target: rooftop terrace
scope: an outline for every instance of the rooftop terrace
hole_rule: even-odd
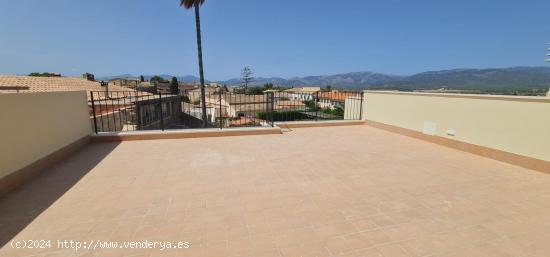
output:
[[[293,257],[306,256],[376,256],[380,257],[423,256],[463,257],[468,256],[548,256],[550,249],[550,175],[542,173],[363,125],[338,127],[287,129],[282,135],[271,135],[92,143],[34,179],[0,199],[0,241],[3,245],[0,256],[253,256]],[[191,248],[161,251],[157,249],[99,249],[95,251],[67,249],[15,249],[9,246],[12,240],[38,239],[95,241],[188,241]]]

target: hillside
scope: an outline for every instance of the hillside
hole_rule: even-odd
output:
[[[454,90],[463,90],[475,92],[495,92],[510,93],[516,91],[530,91],[538,93],[547,90],[550,85],[550,67],[515,67],[511,68],[489,69],[459,69],[423,72],[409,76],[399,76],[370,72],[354,72],[330,75],[311,76],[288,78],[273,77],[267,78],[257,77],[251,85],[262,85],[266,83],[271,83],[279,86],[296,87],[308,85],[322,87],[330,85],[334,88],[349,89],[373,89],[428,90],[444,88]],[[178,76],[178,80],[190,83],[195,83],[200,80],[195,76]],[[216,82],[233,86],[240,85],[240,79],[236,78],[223,81]],[[127,74],[123,75],[99,78],[105,80],[120,77],[129,77],[138,78],[134,75]],[[164,74],[162,77],[169,79],[173,76]],[[144,78],[149,79],[153,75],[148,75]]]
[[[550,68],[544,67],[514,67],[516,68],[494,69],[461,69],[427,72],[421,73],[406,77],[400,80],[374,85],[378,87],[413,89],[436,89],[441,88],[465,90],[517,90],[540,89],[546,89],[550,84]]]

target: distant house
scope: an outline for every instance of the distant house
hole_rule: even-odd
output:
[[[149,89],[154,86],[149,82],[147,81],[143,82],[140,82],[137,87],[137,90],[145,90]]]
[[[266,95],[252,95],[236,94],[232,94],[223,97],[228,104],[229,108],[230,109],[226,112],[232,114],[233,117],[255,117],[258,112],[265,112],[268,107],[268,100]]]
[[[153,82],[153,85],[157,87],[157,92],[164,94],[172,94],[171,83],[170,81],[162,81],[160,82]],[[179,93],[187,95],[190,92],[199,89],[199,86],[194,84],[189,84],[181,82],[178,82],[178,87]]]
[[[294,88],[288,89],[283,92],[288,93],[289,98],[293,100],[313,100],[314,98],[314,94],[320,91],[322,89],[319,87],[301,87],[297,88]]]
[[[320,91],[322,89],[319,87],[296,87],[298,88],[294,88],[286,89],[285,92],[294,93],[315,93]]]
[[[137,128],[142,130],[145,129],[161,129],[161,119],[164,127],[170,127],[171,124],[178,120],[181,114],[182,110],[180,98],[176,96],[162,97],[162,105],[160,105],[161,102],[157,95],[153,98],[148,97],[139,100],[135,102],[137,115]]]
[[[172,92],[170,86],[170,82],[168,81],[156,81],[151,83],[153,84],[151,85],[156,86],[157,90],[158,93],[167,94],[171,94]]]
[[[135,79],[123,78],[115,78],[117,79],[113,79],[108,82],[110,86],[111,85],[123,87],[134,89],[140,84],[140,80]]]
[[[74,91],[86,91],[90,116],[95,112],[99,120],[105,123],[98,122],[98,131],[105,131],[102,129],[109,129],[109,121],[119,121],[115,124],[111,123],[111,126],[118,126],[117,129],[121,130],[123,126],[134,126],[139,124],[133,124],[126,122],[120,122],[122,117],[134,117],[131,115],[120,115],[130,113],[131,103],[137,99],[142,99],[150,94],[143,92],[136,92],[132,89],[115,85],[102,84],[101,82],[93,81],[84,78],[68,77],[43,77],[21,76],[10,76],[0,75],[0,93],[32,93],[51,92]],[[92,92],[93,92],[94,103],[92,103]],[[125,100],[117,100],[121,98]],[[171,117],[170,115],[165,117]]]
[[[190,84],[181,82],[178,82],[178,88],[181,94],[186,94],[191,91],[196,89],[199,88],[199,85],[194,84]]]
[[[0,93],[25,93],[48,92],[71,91],[87,91],[88,98],[90,98],[90,92],[100,92],[95,95],[100,98],[105,97],[106,92],[121,91],[135,92],[128,88],[115,85],[108,86],[96,81],[91,81],[87,79],[74,77],[45,77],[23,76],[0,75]]]
[[[189,90],[186,93],[186,95],[190,98],[192,102],[197,101],[200,99],[201,91],[200,87],[197,87],[197,88]],[[205,96],[206,98],[213,97],[216,95],[219,95],[220,90],[218,87],[210,86],[206,86],[205,89]],[[223,89],[222,92],[223,94]]]
[[[297,100],[279,100],[280,98],[275,100],[274,109],[279,111],[290,110],[301,110],[305,109],[305,103],[304,105],[303,101]]]
[[[330,92],[320,92],[318,95],[319,99],[318,103],[319,107],[324,108],[334,109],[337,108],[344,108],[344,105],[347,98],[352,97],[358,97],[359,95],[358,93],[354,92],[343,92],[334,91]]]
[[[96,117],[93,121],[93,126],[96,127],[98,132],[117,131],[135,130],[154,129],[169,128],[179,120],[182,112],[181,101],[179,97],[175,96],[166,96],[161,99],[159,95],[150,95],[143,95],[130,97],[120,95],[121,98],[115,98],[94,100],[95,108],[94,113]]]
[[[208,87],[213,87],[218,88],[223,86],[222,84],[214,82],[211,82],[206,85]]]
[[[225,94],[223,88],[221,94],[215,91],[207,92],[205,99],[206,99],[206,110],[207,120],[211,123],[218,124],[219,120],[223,120],[226,126],[234,126],[238,124],[242,125],[247,124],[251,125],[263,121],[256,118],[258,113],[267,111],[268,105],[268,101],[265,95],[226,94]],[[200,95],[199,90],[197,90],[189,94],[189,102],[183,104],[183,113],[201,120],[202,114]]]
[[[195,118],[197,122],[198,120],[199,122],[202,118],[202,109],[200,104],[196,103],[188,103],[184,102],[182,105],[182,109],[184,114]],[[207,121],[211,123],[215,123],[216,122],[216,118],[220,117],[218,106],[214,103],[209,103],[207,98],[206,111]]]

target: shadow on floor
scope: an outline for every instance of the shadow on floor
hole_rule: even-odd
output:
[[[0,198],[0,249],[57,200],[116,148],[119,142],[110,142],[108,143],[91,143],[55,165],[43,171],[40,175],[11,192]]]

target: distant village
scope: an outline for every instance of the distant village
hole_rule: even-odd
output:
[[[79,77],[64,77],[59,74],[47,73],[34,73],[26,76],[0,75],[0,93],[26,93],[70,91],[86,91],[90,112],[90,116],[94,118],[93,123],[94,129],[99,132],[149,129],[202,127],[204,110],[206,114],[206,119],[209,126],[230,127],[255,126],[263,126],[270,120],[284,121],[301,120],[348,119],[359,114],[362,93],[358,91],[350,92],[312,86],[308,86],[292,88],[278,87],[268,83],[262,87],[245,85],[239,86],[229,86],[216,83],[206,83],[204,90],[204,104],[202,104],[200,83],[189,83],[181,82],[176,79],[168,80],[155,76],[147,80],[143,78],[117,78],[106,81],[96,81],[94,74],[86,73]],[[268,113],[275,113],[275,117],[268,117]]]

